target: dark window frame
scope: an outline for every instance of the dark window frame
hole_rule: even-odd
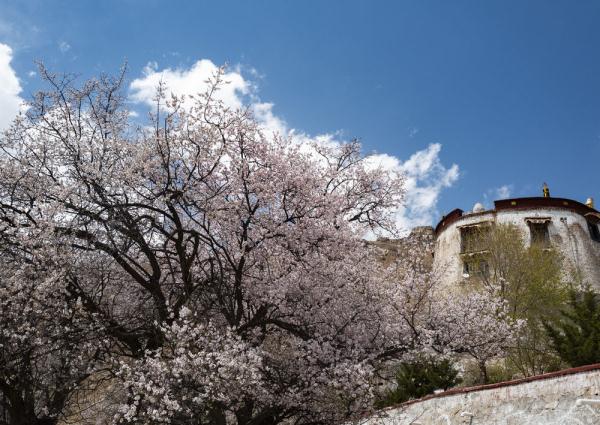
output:
[[[490,272],[489,263],[485,258],[469,258],[471,259],[463,258],[463,275],[467,275],[470,277],[488,277]]]
[[[486,242],[487,237],[491,229],[491,224],[485,224],[480,223],[472,225],[468,225],[460,228],[460,253],[463,254],[484,251],[488,249]]]
[[[550,248],[549,221],[541,222],[535,222],[531,221],[527,223],[529,228],[530,234],[530,245],[533,246],[533,245],[540,246],[544,248]]]
[[[588,223],[588,228],[590,235],[591,239],[597,242],[600,242],[600,229],[598,224],[595,224],[588,220],[587,225]]]

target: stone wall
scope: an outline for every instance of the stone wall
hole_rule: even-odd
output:
[[[393,239],[381,238],[369,243],[376,249],[376,254],[384,265],[388,265],[398,259],[404,258],[416,249],[423,249],[420,254],[428,265],[432,267],[433,259],[433,247],[435,240],[434,231],[431,226],[420,226],[412,229],[409,235],[398,239]]]
[[[539,425],[578,424],[585,425],[600,424],[600,364],[596,364],[524,379],[476,387],[454,389],[388,409],[362,422],[363,425],[422,425],[437,424],[452,425],[456,424]]]

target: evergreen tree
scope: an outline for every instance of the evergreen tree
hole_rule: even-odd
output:
[[[377,401],[377,407],[381,408],[403,402],[412,399],[420,398],[439,389],[444,390],[458,385],[461,381],[457,376],[458,372],[454,367],[451,361],[446,359],[442,360],[438,360],[433,358],[423,358],[412,362],[405,362],[401,364],[395,376],[396,384],[396,388],[388,391]]]
[[[569,295],[569,309],[560,311],[562,318],[554,324],[544,323],[545,329],[561,359],[573,367],[596,363],[600,362],[600,300],[594,291],[587,287],[581,292],[572,290]]]

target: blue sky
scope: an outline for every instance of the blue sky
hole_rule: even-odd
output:
[[[182,84],[194,84],[192,69],[202,58],[218,65],[228,62],[234,75],[241,76],[247,100],[268,106],[266,111],[290,129],[309,136],[328,135],[338,140],[360,137],[367,152],[380,152],[411,176],[409,202],[417,206],[404,212],[406,225],[435,222],[441,214],[457,207],[468,209],[478,200],[488,204],[500,196],[539,196],[542,182],[547,181],[553,195],[581,200],[592,195],[600,201],[600,8],[599,1],[237,1],[10,1],[0,0],[0,55],[0,84],[0,118],[10,115],[8,96],[26,98],[40,86],[33,61],[42,59],[51,70],[81,73],[82,78],[105,72],[113,73],[127,60],[129,81],[148,82],[166,70]]]

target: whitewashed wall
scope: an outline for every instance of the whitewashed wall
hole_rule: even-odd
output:
[[[535,208],[524,210],[504,210],[473,214],[464,213],[463,217],[442,230],[437,236],[435,250],[434,267],[443,273],[443,281],[448,284],[453,284],[462,281],[463,266],[460,256],[461,240],[459,226],[473,224],[483,221],[490,221],[498,223],[511,223],[517,226],[523,231],[527,243],[529,239],[529,229],[525,219],[535,217],[549,217],[551,220],[548,228],[551,242],[553,246],[562,252],[568,263],[580,271],[583,278],[591,284],[600,285],[600,243],[592,240],[584,217],[570,210],[550,208]]]
[[[600,424],[600,369],[546,379],[540,379],[525,383],[438,397],[414,403],[404,407],[387,410],[364,421],[362,425],[434,425],[475,424],[498,425],[557,425],[576,424],[585,425]]]

